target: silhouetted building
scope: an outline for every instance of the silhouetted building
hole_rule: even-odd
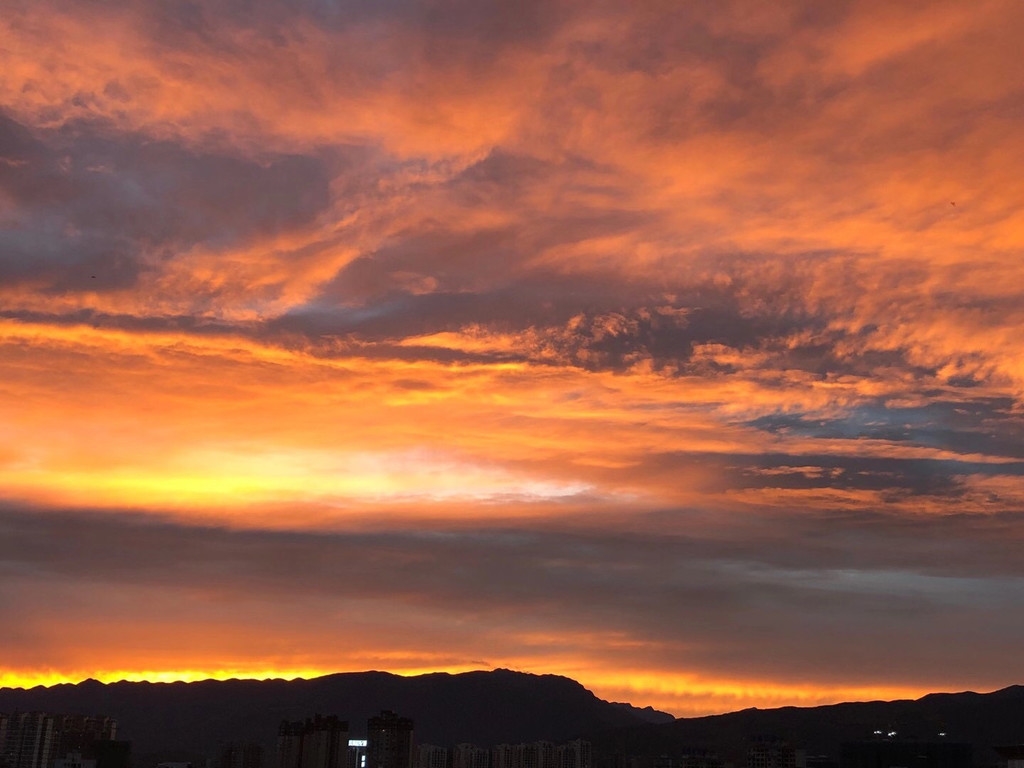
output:
[[[508,744],[500,744],[495,746],[491,750],[491,768],[512,768],[513,756],[513,746]]]
[[[29,712],[0,715],[0,763],[7,768],[54,768],[58,758],[64,767],[95,768],[92,764],[96,759],[93,748],[96,743],[115,738],[117,724],[113,718],[58,714],[42,712]]]
[[[755,741],[748,749],[747,760],[747,768],[796,768],[796,749],[784,741],[769,739]]]
[[[453,751],[452,758],[452,768],[491,768],[491,750],[480,748],[468,743],[457,744]]]
[[[578,739],[556,747],[555,752],[556,768],[592,768],[592,751],[591,742]]]
[[[0,768],[6,768],[6,762],[5,755],[7,736],[10,720],[10,716],[5,713],[0,713]]]
[[[514,744],[499,744],[488,750],[466,743],[459,744],[450,752],[448,764],[449,768],[593,768],[592,746],[589,741],[578,739],[557,746],[548,741]],[[434,768],[421,762],[417,768]]]
[[[297,722],[283,721],[279,727],[278,746],[278,768],[347,768],[348,748],[348,722],[339,720],[337,716],[324,716],[317,714],[313,719]]]
[[[715,752],[707,750],[690,749],[678,759],[677,764],[678,768],[723,768],[724,764],[723,760]]]
[[[413,720],[398,716],[395,712],[384,710],[379,715],[369,719],[367,727],[367,768],[413,768]]]
[[[99,741],[108,741],[116,739],[117,729],[117,723],[114,718],[102,716],[60,715],[54,717],[57,731],[57,755],[64,756],[75,753],[83,755],[85,759],[90,759],[92,745]]]
[[[972,768],[973,760],[973,749],[970,744],[947,742],[930,742],[903,740],[878,740],[843,744],[840,753],[840,768]]]
[[[556,746],[550,742],[544,741],[511,745],[505,744],[498,745],[491,750],[491,768],[590,768],[592,764],[592,755],[590,742],[579,740]]]
[[[14,713],[8,717],[5,739],[3,745],[3,759],[9,768],[50,768],[55,757],[58,744],[57,718],[53,715],[42,712]]]
[[[260,744],[231,742],[224,746],[218,761],[218,768],[263,768],[263,748]]]
[[[282,721],[279,727],[277,746],[277,768],[299,768],[301,761],[301,750],[304,725],[303,721],[295,722]]]
[[[558,768],[556,758],[556,748],[551,742],[543,741],[539,741],[532,744],[524,745],[523,756],[523,764],[522,768]]]
[[[448,749],[438,746],[427,744],[421,744],[416,749],[416,768],[452,768],[451,759],[451,755]]]

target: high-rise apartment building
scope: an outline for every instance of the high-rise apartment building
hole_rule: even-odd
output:
[[[4,713],[0,713],[0,768],[5,764],[4,752],[5,748],[10,718],[10,716]]]
[[[339,720],[337,716],[324,716],[317,714],[314,718],[296,722],[283,721],[279,729],[278,744],[278,768],[347,768],[348,746],[348,722]]]
[[[544,741],[516,744],[512,745],[504,744],[494,747],[491,752],[492,759],[491,768],[560,768],[560,761],[566,759],[564,754],[550,742]]]
[[[29,713],[14,713],[8,717],[5,737],[3,742],[2,757],[8,768],[50,768],[58,746],[57,717],[43,712],[31,712]]]
[[[413,768],[413,720],[402,717],[393,712],[386,710],[368,720],[367,731],[367,768]]]
[[[558,746],[546,741],[516,744],[501,744],[494,747],[488,752],[489,762],[485,762],[482,755],[470,745],[458,745],[452,768],[592,768],[592,747],[589,741],[578,739]]]
[[[452,768],[451,753],[447,748],[428,744],[420,744],[416,749],[416,755],[415,768]]]
[[[590,742],[581,739],[577,739],[561,745],[555,749],[557,768],[592,768],[592,747]]]
[[[33,712],[0,715],[0,763],[6,768],[53,768],[56,759],[76,755],[88,762],[95,758],[96,745],[111,742],[116,736],[117,723],[113,718]]]
[[[55,727],[57,731],[57,740],[56,753],[58,757],[64,757],[71,753],[82,753],[87,759],[93,743],[103,741],[111,741],[116,739],[117,729],[117,723],[114,718],[102,716],[65,715],[55,715]]]
[[[756,742],[748,748],[747,761],[747,768],[796,768],[796,751],[793,746],[784,741],[768,739],[764,739]]]
[[[452,768],[491,768],[491,751],[487,749],[482,748],[466,743],[460,743],[454,748],[452,764]]]

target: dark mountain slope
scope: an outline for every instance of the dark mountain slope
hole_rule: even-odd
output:
[[[551,675],[541,676],[503,670],[452,675],[441,673],[406,678],[382,672],[336,674],[310,680],[240,680],[161,684],[124,682],[104,684],[95,681],[26,690],[0,688],[0,711],[37,709],[57,712],[110,714],[119,720],[119,736],[133,741],[136,754],[216,754],[219,744],[227,740],[248,740],[273,745],[281,719],[301,719],[317,713],[336,714],[349,721],[352,736],[364,735],[367,718],[387,708],[415,720],[416,740],[420,743],[451,744],[465,741],[481,745],[546,739],[559,742],[597,731],[647,722],[659,713],[602,701],[572,679]]]
[[[709,748],[742,766],[749,741],[759,737],[777,737],[813,754],[838,755],[839,744],[870,739],[875,730],[896,731],[899,738],[937,740],[940,732],[946,733],[945,740],[975,744],[975,764],[988,765],[996,761],[990,747],[1001,744],[1024,743],[1024,687],[1014,686],[991,693],[931,694],[914,701],[848,703],[808,708],[750,709],[728,714],[698,718],[682,718],[668,724],[636,726],[590,734],[596,751],[647,755],[680,754],[692,748]]]

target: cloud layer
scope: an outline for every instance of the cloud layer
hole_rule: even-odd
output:
[[[1020,34],[1024,13],[1014,2],[846,3],[618,3],[238,2],[14,3],[0,22],[0,392],[0,612],[13,640],[1,683],[106,676],[473,668],[478,662],[575,675],[602,695],[687,712],[1009,684],[1019,679],[1024,631],[1012,608],[1024,595],[1017,557],[1024,504],[1024,295]],[[201,627],[188,646],[166,639],[173,625]]]

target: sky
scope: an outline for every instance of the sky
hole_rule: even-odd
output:
[[[1024,6],[1016,0],[724,0],[662,1],[488,0],[4,0],[0,37],[0,686],[84,680],[288,677],[377,669],[403,674],[504,668],[572,676],[600,696],[683,715],[999,688],[1024,681],[1024,174]]]

